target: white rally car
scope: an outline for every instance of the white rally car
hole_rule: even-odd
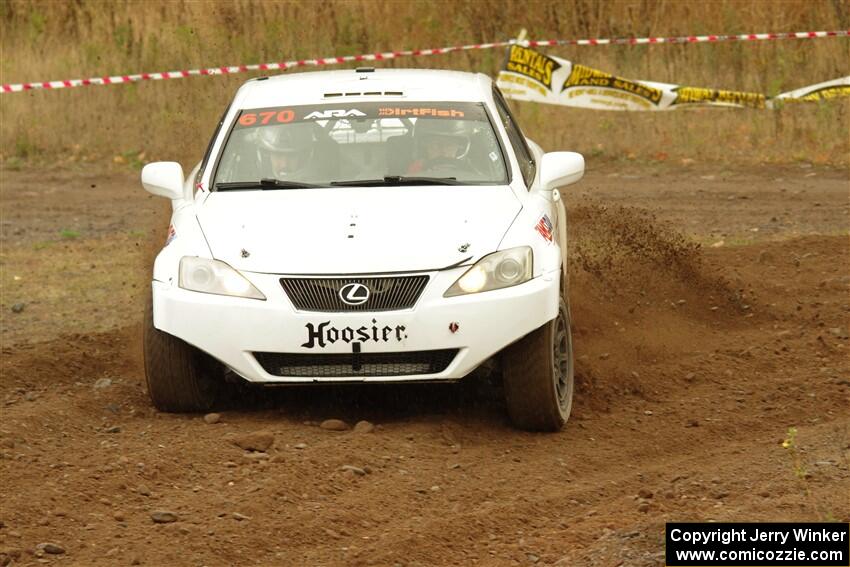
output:
[[[584,171],[583,156],[570,152],[545,153],[523,135],[500,92],[486,75],[434,70],[377,70],[369,68],[253,79],[242,86],[222,118],[201,163],[185,178],[179,163],[153,162],[141,171],[144,189],[172,200],[173,214],[166,244],[155,260],[144,342],[145,371],[150,398],[163,411],[202,411],[214,407],[229,392],[224,369],[254,384],[273,385],[306,383],[452,381],[463,378],[491,357],[500,355],[507,408],[516,426],[536,430],[559,430],[569,417],[573,390],[573,359],[566,285],[566,215],[557,188],[579,181]]]

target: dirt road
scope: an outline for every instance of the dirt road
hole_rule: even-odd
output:
[[[92,169],[2,173],[2,379],[0,385],[0,564],[123,565],[562,565],[637,566],[662,564],[665,520],[850,520],[850,305],[848,172],[803,166],[718,170],[695,166],[605,165],[591,171],[569,196],[572,252],[571,292],[579,383],[573,417],[562,434],[536,435],[515,431],[507,423],[496,378],[481,373],[453,386],[290,388],[222,412],[219,423],[208,424],[201,416],[159,414],[150,407],[144,390],[140,350],[141,303],[147,288],[149,252],[165,239],[167,205],[142,193],[135,173],[117,171],[104,175]],[[257,432],[271,434],[274,444],[264,453],[246,453],[231,438]],[[375,424],[370,432],[324,430],[317,423],[329,418]]]

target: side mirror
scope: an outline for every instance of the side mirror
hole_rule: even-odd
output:
[[[540,161],[540,185],[544,191],[551,191],[557,188],[572,184],[578,181],[583,177],[585,166],[584,158],[581,154],[573,152],[550,152],[544,154]]]
[[[145,165],[142,170],[141,177],[142,184],[145,189],[152,194],[160,196],[166,197],[172,200],[183,199],[183,193],[184,176],[181,164],[175,162],[156,162]]]

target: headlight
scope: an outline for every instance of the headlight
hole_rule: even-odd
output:
[[[445,292],[444,297],[449,297],[487,291],[509,287],[523,283],[532,278],[533,256],[531,247],[523,246],[493,253],[484,257],[468,270]]]
[[[186,256],[180,260],[179,279],[179,286],[185,289],[205,293],[265,300],[266,298],[254,285],[236,270],[222,261]]]

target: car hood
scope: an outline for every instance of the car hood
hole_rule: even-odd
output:
[[[197,217],[214,257],[242,271],[289,274],[346,274],[433,270],[471,261],[495,250],[522,206],[508,186],[429,186],[425,187],[391,187],[213,192],[198,208]]]

